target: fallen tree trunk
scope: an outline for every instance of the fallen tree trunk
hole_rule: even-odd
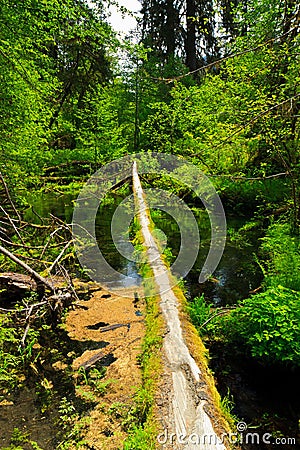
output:
[[[186,342],[179,312],[180,305],[177,297],[172,289],[170,278],[170,272],[162,258],[156,242],[153,236],[149,210],[141,184],[135,162],[133,166],[133,189],[138,219],[144,247],[148,258],[148,263],[153,273],[153,278],[156,285],[156,294],[160,299],[160,307],[168,330],[164,337],[163,342],[165,369],[165,377],[168,377],[170,388],[167,407],[163,410],[161,418],[161,426],[168,435],[175,437],[175,444],[174,448],[179,449],[191,450],[195,448],[201,448],[201,450],[226,450],[227,446],[223,444],[222,440],[216,433],[214,427],[218,428],[219,417],[215,417],[207,412],[210,407],[213,412],[215,407],[213,398],[209,399],[208,395],[210,391],[205,374],[203,374],[191,353]],[[190,441],[176,441],[181,435],[186,437],[194,435],[202,438],[209,437],[208,442],[204,440],[196,446]]]
[[[45,286],[52,292],[54,292],[54,286],[46,279],[40,275],[33,269],[24,262],[17,257],[12,253],[2,246],[0,244],[0,252],[16,263],[28,272],[37,283],[41,283]]]
[[[40,298],[43,296],[45,290],[44,285],[35,281],[30,275],[21,274],[19,273],[8,272],[6,273],[0,273],[0,301],[6,300],[10,300],[17,301],[22,299],[27,296],[31,293],[36,292]]]

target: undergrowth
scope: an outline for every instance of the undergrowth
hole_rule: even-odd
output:
[[[271,225],[262,241],[260,252],[261,258],[258,262],[264,274],[264,279],[261,292],[255,294],[239,303],[237,308],[224,314],[213,317],[210,309],[203,297],[194,299],[188,309],[193,322],[201,333],[205,333],[211,339],[217,339],[235,346],[237,352],[250,355],[264,364],[279,363],[283,365],[300,366],[300,331],[299,327],[300,315],[300,264],[299,237],[291,234],[289,223],[278,222]]]

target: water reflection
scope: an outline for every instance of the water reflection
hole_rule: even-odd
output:
[[[203,284],[198,284],[198,278],[207,256],[210,244],[210,220],[205,210],[193,209],[199,227],[200,235],[200,247],[197,259],[192,269],[185,279],[188,299],[204,294],[208,301],[217,306],[235,304],[238,300],[248,297],[250,291],[258,287],[262,279],[262,274],[254,259],[253,254],[257,249],[257,240],[255,235],[250,235],[250,245],[243,248],[227,240],[227,242],[223,256],[211,279]],[[100,205],[96,221],[96,237],[101,252],[109,264],[121,274],[118,281],[119,287],[129,287],[141,284],[141,279],[135,262],[127,259],[117,251],[111,233],[111,223],[113,215],[117,207],[122,201],[124,197],[113,195],[106,204]],[[38,216],[45,218],[52,214],[69,223],[72,221],[73,203],[76,198],[74,194],[43,193],[29,194],[27,201],[33,208],[28,208],[25,214],[25,219],[40,223]],[[171,248],[174,258],[179,254],[181,242],[181,235],[179,227],[169,214],[165,212],[152,210],[152,215],[156,228],[160,229],[167,237],[167,246]],[[237,231],[247,220],[243,218],[227,217],[227,226]],[[121,252],[126,254],[126,246],[130,246],[125,235],[120,235],[117,241],[118,246],[125,251]],[[131,284],[124,276],[132,278]]]

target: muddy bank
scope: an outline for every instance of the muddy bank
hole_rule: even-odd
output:
[[[29,365],[20,379],[19,386],[13,393],[3,392],[0,399],[1,448],[7,448],[11,445],[21,446],[24,450],[32,450],[35,445],[44,450],[55,450],[61,448],[75,448],[79,442],[84,442],[85,448],[104,448],[114,450],[123,447],[123,442],[126,438],[132,412],[134,408],[136,391],[142,384],[141,370],[138,360],[144,335],[144,304],[130,292],[122,291],[122,296],[111,294],[100,287],[85,283],[75,282],[81,300],[77,301],[67,315],[65,322],[54,330],[48,327],[40,330],[39,337],[32,350],[36,356],[35,360]]]
[[[102,448],[114,450],[121,447],[127,435],[124,424],[134,403],[134,397],[142,382],[141,371],[138,361],[145,329],[144,322],[144,304],[131,296],[125,297],[126,292],[122,289],[122,297],[103,290],[94,293],[89,300],[79,302],[76,309],[68,314],[66,325],[66,330],[70,339],[82,342],[95,342],[94,348],[87,349],[79,356],[73,360],[72,367],[76,381],[76,395],[83,398],[93,393],[96,404],[89,414],[89,423],[84,432],[84,441],[92,448]],[[78,374],[93,371],[93,367],[99,368],[106,366],[105,376],[98,381],[98,389],[93,389],[87,384],[82,382],[82,378]],[[100,352],[97,343],[101,346]]]

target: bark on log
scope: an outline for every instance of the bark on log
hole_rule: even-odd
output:
[[[15,262],[28,272],[36,281],[37,283],[41,283],[48,288],[52,292],[54,292],[54,286],[46,279],[40,275],[33,269],[24,262],[22,261],[12,253],[2,246],[0,244],[0,252]]]
[[[106,354],[101,351],[102,352],[100,352],[93,356],[89,359],[81,364],[80,364],[79,368],[87,369],[106,356]]]
[[[0,301],[8,300],[17,301],[22,299],[31,293],[36,292],[41,298],[44,293],[44,286],[40,283],[36,282],[31,276],[12,272],[5,273],[0,273]]]

